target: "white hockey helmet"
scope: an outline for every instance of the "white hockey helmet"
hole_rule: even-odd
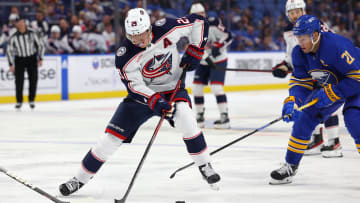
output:
[[[127,16],[125,19],[125,26],[126,34],[129,35],[136,35],[144,33],[146,31],[151,29],[151,26],[150,17],[146,11],[142,8],[135,8],[128,11]]]
[[[195,13],[205,12],[205,9],[201,3],[196,3],[192,5],[190,9],[190,14]]]
[[[60,27],[57,25],[53,25],[51,28],[50,32],[53,33],[53,32],[60,33]]]
[[[305,0],[287,0],[286,5],[286,16],[289,18],[288,12],[291,10],[301,8],[303,10],[303,14],[305,14],[305,11],[306,5],[304,1]]]

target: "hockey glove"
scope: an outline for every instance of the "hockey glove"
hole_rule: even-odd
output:
[[[175,112],[175,105],[172,105],[167,102],[164,98],[163,94],[159,93],[155,93],[149,98],[148,103],[149,108],[153,110],[156,115],[161,116],[165,113],[166,113],[165,119],[172,120]]]
[[[272,73],[274,77],[285,78],[287,76],[288,72],[292,72],[293,70],[293,69],[286,61],[282,61],[282,62],[278,64],[274,67],[272,69]]]
[[[294,96],[290,96],[285,99],[282,111],[283,121],[288,122],[295,121],[299,115],[300,111],[296,110],[298,109],[296,102],[295,104],[295,98]]]
[[[214,58],[220,55],[221,54],[220,52],[220,48],[224,46],[222,43],[214,42],[213,41],[212,46],[211,53]]]
[[[184,54],[182,58],[180,63],[180,67],[185,67],[188,63],[189,65],[187,71],[191,71],[196,69],[199,65],[201,60],[204,53],[204,48],[200,48],[193,45],[189,45]]]
[[[330,84],[328,84],[325,86],[317,92],[312,96],[312,99],[318,98],[318,102],[316,103],[315,104],[316,107],[321,108],[326,107],[341,99],[343,96],[339,89],[337,87]]]

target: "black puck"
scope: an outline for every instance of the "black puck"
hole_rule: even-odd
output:
[[[174,203],[185,203],[185,201],[177,201]]]

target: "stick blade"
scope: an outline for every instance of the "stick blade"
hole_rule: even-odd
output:
[[[114,200],[115,203],[125,203],[125,199],[123,198],[119,200],[115,199]]]
[[[0,172],[4,172],[4,174],[7,170],[0,166]]]

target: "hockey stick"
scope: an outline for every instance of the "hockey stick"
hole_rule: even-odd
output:
[[[247,72],[261,72],[272,73],[273,70],[265,70],[253,69],[249,69],[233,68],[221,68],[216,65],[210,58],[209,56],[204,54],[205,61],[207,62],[210,67],[216,70],[221,71],[230,71]],[[291,73],[289,70],[287,73]]]
[[[114,199],[115,203],[125,203],[126,200],[134,183],[137,176],[142,167],[145,160],[148,154],[159,131],[163,121],[164,121],[166,114],[167,113],[163,113],[163,114],[157,125],[153,134],[149,142],[141,159],[139,163],[135,172],[134,173],[130,183],[128,187],[126,192],[122,198],[123,199],[117,200],[119,199]],[[170,104],[173,101],[176,95],[176,94],[180,88],[181,84],[184,79],[186,74],[186,70],[188,69],[188,65],[185,66],[179,80],[178,81],[176,85],[175,89],[171,96],[170,100]]]
[[[42,195],[47,198],[56,203],[71,203],[69,202],[62,201],[53,196],[41,189],[27,182],[27,181],[20,177],[8,171],[7,170],[0,166],[0,172],[2,172],[13,179],[22,184],[26,186],[32,190]]]
[[[291,116],[291,114],[287,114],[287,115],[282,116],[272,121],[261,127],[256,129],[249,133],[241,137],[236,139],[225,145],[211,152],[210,155],[216,154],[218,152],[240,141],[259,131],[260,131],[277,122],[281,120],[286,117]],[[177,173],[193,165],[195,163],[193,162],[192,162],[178,169],[170,175],[170,179],[174,178],[176,174]],[[307,108],[315,104],[318,100],[318,97],[310,102],[302,106],[298,109],[298,111],[302,111],[302,110]]]

